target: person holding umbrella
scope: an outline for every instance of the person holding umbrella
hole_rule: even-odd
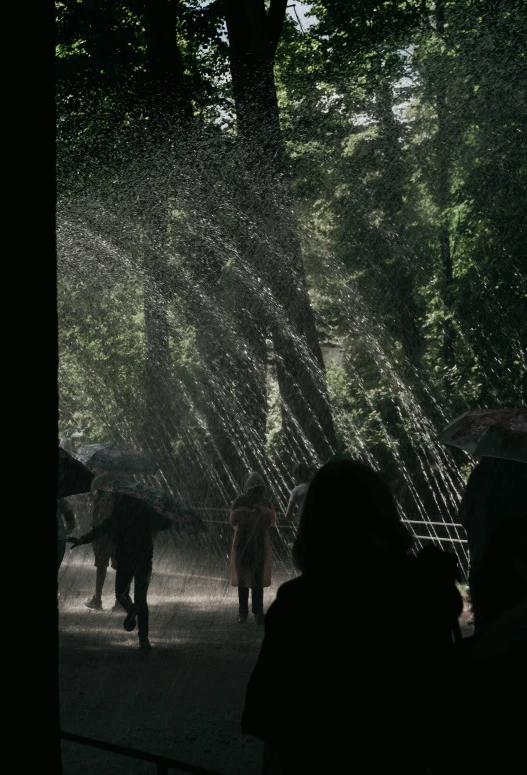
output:
[[[92,529],[100,524],[104,517],[101,508],[101,498],[98,491],[114,484],[128,482],[133,484],[136,474],[155,474],[159,469],[157,463],[144,453],[111,442],[86,445],[79,448],[75,454],[76,458],[86,466],[99,472],[90,485],[93,494]],[[85,601],[85,606],[91,610],[102,611],[102,593],[109,565],[116,570],[116,561],[111,534],[94,538],[92,545],[94,554],[96,571],[95,591],[94,596]],[[118,601],[111,610],[115,611],[119,606]]]
[[[150,649],[149,632],[149,614],[147,596],[152,571],[153,549],[153,537],[156,532],[173,528],[180,532],[196,533],[205,529],[201,520],[187,507],[178,501],[175,497],[141,483],[113,481],[111,489],[97,490],[99,523],[81,538],[71,537],[67,539],[75,547],[108,537],[112,540],[116,568],[115,587],[116,601],[128,612],[124,621],[124,629],[131,633],[138,624],[139,645],[143,649]],[[130,596],[130,589],[134,582],[134,601]]]
[[[459,509],[459,518],[467,534],[470,561],[468,579],[476,634],[480,634],[487,625],[483,591],[483,606],[478,603],[481,598],[480,587],[485,588],[483,570],[494,533],[506,522],[516,518],[527,519],[527,409],[500,409],[496,410],[476,409],[465,413],[445,427],[438,437],[438,442],[457,447],[479,460],[470,475]]]
[[[109,534],[95,539],[92,542],[96,571],[95,591],[94,596],[85,601],[85,606],[93,610],[102,611],[102,594],[109,564],[116,571],[116,565],[113,541]],[[91,489],[94,494],[94,499],[92,515],[92,529],[100,524],[104,517],[104,512],[101,508],[101,499],[98,491],[112,484],[123,481],[124,475],[117,472],[105,472],[100,474],[93,479]],[[112,610],[116,610],[121,607],[117,601]],[[127,479],[134,479],[128,475]]]
[[[470,475],[460,506],[459,515],[460,521],[466,531],[470,558],[468,578],[474,621],[475,633],[480,634],[488,624],[485,610],[485,591],[480,592],[480,587],[485,590],[484,570],[494,534],[506,523],[514,519],[527,520],[527,463],[491,457],[482,457]],[[483,596],[483,604],[479,603]]]
[[[72,548],[108,537],[113,541],[116,565],[115,591],[116,599],[123,607],[127,613],[124,623],[124,629],[130,632],[134,630],[138,620],[138,630],[139,644],[142,649],[148,649],[152,646],[149,641],[149,611],[147,601],[147,594],[152,571],[153,549],[153,535],[155,531],[170,529],[171,519],[158,514],[147,507],[137,499],[123,494],[118,498],[110,499],[99,505],[100,513],[104,518],[87,533],[79,538],[70,537],[66,540],[73,544]],[[130,588],[134,581],[134,602],[130,596]]]

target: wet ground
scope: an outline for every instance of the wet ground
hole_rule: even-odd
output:
[[[104,592],[102,613],[87,609],[83,602],[93,595],[95,571],[91,546],[68,550],[59,574],[61,728],[66,731],[175,758],[228,775],[258,775],[261,771],[262,744],[240,735],[239,724],[247,681],[259,652],[263,631],[251,618],[245,626],[237,623],[237,591],[229,585],[228,560],[221,545],[212,550],[203,541],[186,539],[177,546],[165,540],[156,550],[149,600],[152,652],[144,653],[138,649],[137,635],[123,630],[124,613],[112,613],[114,572],[109,570]],[[155,765],[64,741],[62,746],[64,775],[155,775]],[[281,563],[265,596],[266,607],[272,602],[279,584],[295,575],[286,563]],[[471,633],[467,612],[461,621],[465,635]]]
[[[168,547],[156,553],[153,576],[149,592],[150,625],[152,652],[144,653],[138,649],[137,635],[123,630],[124,613],[112,613],[114,572],[109,570],[104,592],[102,613],[87,609],[83,602],[93,594],[95,571],[91,547],[83,547],[67,553],[59,576],[61,726],[63,730],[172,757],[223,773],[251,775],[261,771],[262,746],[255,740],[241,736],[239,726],[246,685],[259,651],[264,631],[251,618],[245,626],[237,623],[237,594],[229,583],[227,557],[210,557],[210,551],[178,552]],[[64,775],[93,775],[98,772],[125,775],[155,772],[155,766],[65,741],[62,746]],[[271,590],[266,590],[265,605],[270,604],[281,580],[275,576]]]

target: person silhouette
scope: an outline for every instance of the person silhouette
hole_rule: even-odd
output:
[[[93,539],[92,544],[96,574],[94,596],[85,600],[85,606],[96,611],[103,611],[102,594],[109,565],[116,571],[115,549],[111,535],[107,534],[98,538]],[[91,488],[93,495],[93,502],[91,527],[95,527],[102,522],[105,515],[104,510],[104,502],[101,498],[99,491],[109,487],[114,483],[121,483],[135,480],[134,475],[117,472],[99,472],[92,481]],[[117,600],[112,609],[113,611],[124,610]]]
[[[231,585],[238,587],[239,612],[238,621],[242,624],[247,621],[249,612],[248,604],[249,596],[249,589],[251,589],[252,609],[257,624],[262,625],[264,620],[263,595],[264,587],[271,585],[271,547],[269,529],[276,521],[276,513],[269,499],[267,484],[262,476],[255,472],[248,477],[244,490],[244,494],[235,499],[231,507],[230,522],[234,529],[231,557]]]
[[[155,532],[169,529],[174,523],[171,517],[158,513],[139,499],[123,493],[115,493],[101,501],[100,509],[103,519],[82,537],[70,537],[66,540],[73,544],[73,548],[107,536],[111,537],[116,560],[115,597],[127,613],[123,623],[124,629],[131,633],[138,624],[139,647],[146,650],[151,648],[149,637],[149,612],[147,600],[147,594],[152,572],[153,548],[153,536]],[[130,588],[134,581],[134,602],[130,596]]]
[[[248,684],[241,725],[242,732],[265,741],[266,750],[264,769],[269,772],[337,772],[359,766],[361,773],[422,772],[433,757],[430,729],[441,726],[441,713],[448,698],[439,697],[442,666],[452,642],[452,632],[463,607],[451,558],[432,547],[415,558],[407,554],[414,541],[399,518],[392,495],[380,476],[367,465],[349,460],[333,460],[316,472],[305,500],[293,554],[300,576],[282,585],[266,616],[264,638],[258,660]],[[431,701],[427,676],[439,688]]]
[[[466,487],[459,509],[459,518],[465,529],[467,534],[470,561],[468,579],[476,634],[480,634],[485,626],[485,617],[478,604],[478,595],[479,577],[485,562],[492,534],[504,522],[525,513],[527,501],[527,464],[517,461],[498,458],[482,457],[470,475]]]
[[[285,520],[289,520],[298,524],[309,485],[311,474],[311,469],[306,463],[297,463],[293,470],[293,476],[295,487],[291,490],[288,504],[285,515]]]
[[[523,757],[524,731],[527,726],[527,709],[525,703],[527,692],[527,576],[527,512],[500,522],[489,535],[483,560],[474,576],[471,591],[474,609],[478,612],[480,625],[479,631],[456,646],[457,658],[453,665],[452,692],[462,685],[465,699],[464,735],[469,743],[455,757],[457,769],[450,769],[453,775],[464,775],[468,772],[514,772]]]

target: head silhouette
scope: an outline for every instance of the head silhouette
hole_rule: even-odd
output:
[[[258,472],[251,473],[246,481],[244,488],[244,495],[242,496],[242,500],[245,505],[260,505],[266,502],[268,498],[268,487],[265,478]]]
[[[396,554],[405,554],[412,544],[412,538],[400,521],[391,492],[380,476],[370,466],[350,460],[340,460],[327,463],[315,475],[308,490],[293,551],[294,562],[300,571],[310,573],[331,567],[336,573],[345,573],[350,564],[360,562],[373,555]]]
[[[262,487],[267,490],[267,484],[265,478],[258,472],[253,472],[249,474],[249,475],[245,483],[244,488],[244,493],[248,493],[253,489]]]
[[[293,477],[296,485],[308,483],[311,477],[311,470],[309,465],[302,462],[297,462],[293,470]]]
[[[527,512],[509,519],[498,525],[491,535],[486,556],[480,570],[475,576],[471,585],[472,604],[478,608],[481,619],[487,624],[497,620],[503,614],[527,598]]]

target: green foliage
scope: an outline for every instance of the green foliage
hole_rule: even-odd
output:
[[[311,297],[321,338],[342,344],[343,363],[327,368],[330,396],[341,447],[364,458],[380,448],[415,472],[437,430],[447,420],[474,406],[519,406],[522,402],[522,378],[527,362],[527,266],[527,96],[526,67],[527,14],[520,0],[446,0],[442,25],[436,2],[318,0],[312,6],[314,24],[303,34],[291,17],[287,19],[277,54],[275,73],[281,120]],[[247,183],[235,134],[222,3],[180,2],[177,31],[186,87],[196,119],[195,178],[183,184],[170,177],[174,208],[168,224],[170,391],[179,428],[172,445],[181,456],[192,439],[198,447],[206,444],[207,361],[199,349],[199,327],[189,311],[195,290],[207,296],[213,308],[235,307],[240,247],[244,233],[261,240],[242,219]],[[148,75],[145,29],[137,4],[114,0],[58,2],[57,68],[59,195],[62,201],[82,200],[88,188],[102,210],[120,181],[125,189],[131,163],[143,147],[149,115],[143,96]],[[144,329],[140,257],[135,236],[122,227],[118,243],[136,268],[119,276],[108,255],[101,263],[81,254],[59,265],[61,427],[86,427],[94,438],[138,436],[145,416]],[[278,387],[270,381],[267,426],[269,456],[283,459]],[[117,235],[121,211],[98,219]],[[446,233],[452,267],[450,277],[441,251]],[[134,224],[134,210],[126,203],[124,222]]]

